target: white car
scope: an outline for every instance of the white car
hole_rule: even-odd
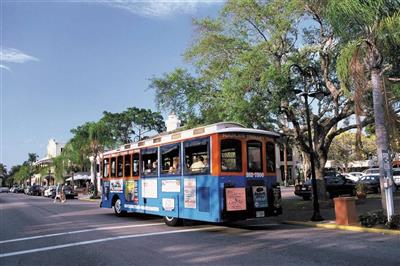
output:
[[[362,172],[350,172],[348,173],[343,173],[342,175],[346,177],[344,178],[351,180],[355,182],[357,182],[359,179],[363,174]]]
[[[364,170],[362,173],[363,176],[367,176],[368,174],[368,176],[375,175],[380,175],[380,171],[379,168],[371,168]]]
[[[393,168],[393,179],[395,184],[398,189],[400,188],[400,168]]]
[[[56,186],[49,186],[48,188],[44,190],[43,196],[47,197],[51,197],[54,190],[55,190]]]
[[[7,187],[0,187],[0,193],[9,193],[9,188]]]

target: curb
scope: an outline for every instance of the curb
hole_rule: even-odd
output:
[[[78,200],[92,202],[100,202],[100,200],[98,199],[82,198],[78,198]]]
[[[310,227],[314,227],[328,229],[347,230],[345,231],[361,232],[376,233],[394,235],[399,235],[400,237],[400,230],[381,229],[377,228],[369,228],[358,226],[337,225],[333,223],[327,224],[329,223],[316,223],[310,222],[288,221],[284,221],[281,223],[292,225],[297,225]]]

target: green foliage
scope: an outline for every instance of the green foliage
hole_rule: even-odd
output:
[[[103,133],[107,134],[108,144],[111,148],[122,144],[140,140],[145,136],[145,134],[151,131],[161,132],[165,130],[163,118],[158,112],[153,112],[148,109],[143,109],[132,107],[120,113],[113,113],[105,111],[100,121],[108,131]]]
[[[281,64],[286,55],[296,50],[294,44],[296,40],[297,30],[295,26],[304,9],[301,1],[290,0],[282,1],[275,0],[266,2],[250,1],[228,1],[220,15],[216,19],[207,18],[193,21],[199,34],[197,39],[185,54],[185,58],[196,66],[197,76],[190,75],[186,70],[178,69],[160,78],[153,78],[150,87],[155,90],[157,104],[160,110],[174,112],[189,125],[227,121],[238,122],[247,126],[265,129],[273,129],[276,121],[276,112],[279,112],[282,98],[288,99],[287,86],[287,66]],[[289,99],[293,99],[294,94],[289,92]]]
[[[368,212],[359,216],[359,220],[362,226],[369,227],[373,227],[379,225],[383,225],[388,228],[391,229],[399,229],[400,227],[400,214],[396,214],[391,216],[391,220],[389,222],[387,218],[387,216],[382,212],[384,211],[371,211],[373,212]]]
[[[368,212],[359,216],[359,220],[362,226],[368,227],[372,227],[378,225],[383,225],[387,222],[387,218],[383,211],[376,211],[372,212]]]
[[[400,214],[396,214],[392,216],[391,215],[391,220],[387,222],[386,222],[385,226],[390,229],[400,229]]]
[[[376,139],[375,135],[365,136],[367,135],[362,134],[361,139],[362,146],[360,152],[361,158],[358,158],[356,152],[356,133],[352,132],[345,132],[335,138],[332,143],[328,155],[328,160],[334,160],[341,169],[347,169],[349,163],[356,160],[365,160],[369,159],[370,155],[376,155]]]
[[[13,179],[16,181],[21,183],[28,179],[30,176],[30,169],[28,165],[22,165],[13,175]]]
[[[357,41],[352,41],[346,44],[341,50],[337,60],[336,69],[338,76],[339,79],[341,83],[341,87],[344,91],[347,96],[349,97],[351,96],[350,87],[348,84],[350,82],[351,76],[350,67],[351,63],[358,51],[360,44],[361,46],[361,41],[359,40],[355,40]]]

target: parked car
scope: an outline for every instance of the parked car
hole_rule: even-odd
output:
[[[47,197],[51,197],[53,193],[53,191],[55,191],[56,186],[50,186],[46,188],[43,193],[43,196]]]
[[[393,179],[395,184],[398,190],[399,188],[400,190],[400,168],[393,168]]]
[[[43,194],[43,187],[39,185],[32,185],[29,189],[27,194],[29,195],[38,196],[39,196]]]
[[[24,188],[22,186],[18,186],[14,191],[14,193],[24,193]]]
[[[351,172],[347,173],[342,173],[343,176],[348,179],[354,181],[352,182],[357,182],[359,179],[363,174],[362,172]]]
[[[334,176],[325,176],[324,179],[327,192],[330,198],[337,197],[341,195],[348,195],[355,196],[355,182],[345,178],[343,175],[338,174]],[[309,200],[312,195],[312,187],[311,180],[307,180],[304,184],[296,185],[295,188],[294,194],[301,197],[305,200]]]
[[[76,193],[72,186],[67,185],[67,186],[64,187],[64,191],[66,198],[75,198],[73,197],[78,196],[77,191]]]
[[[358,182],[364,184],[366,189],[366,192],[379,193],[380,193],[380,176],[378,175],[364,175],[366,176],[362,176]]]
[[[0,187],[0,193],[9,193],[9,191],[10,191],[8,187]]]
[[[362,172],[363,176],[369,176],[373,175],[378,176],[380,175],[380,172],[379,168],[371,168],[367,169]]]

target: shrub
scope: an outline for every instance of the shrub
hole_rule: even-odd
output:
[[[390,229],[399,229],[400,227],[400,214],[396,214],[396,215],[391,216],[391,220],[387,222],[386,222],[385,226]]]
[[[357,183],[355,187],[356,188],[356,192],[361,194],[365,194],[367,190],[367,188],[365,184],[360,182],[361,183]]]
[[[373,212],[368,212],[365,214],[359,216],[359,220],[362,226],[368,227],[372,227],[376,225],[382,224],[383,225],[387,223],[387,218],[383,211],[377,211]]]

